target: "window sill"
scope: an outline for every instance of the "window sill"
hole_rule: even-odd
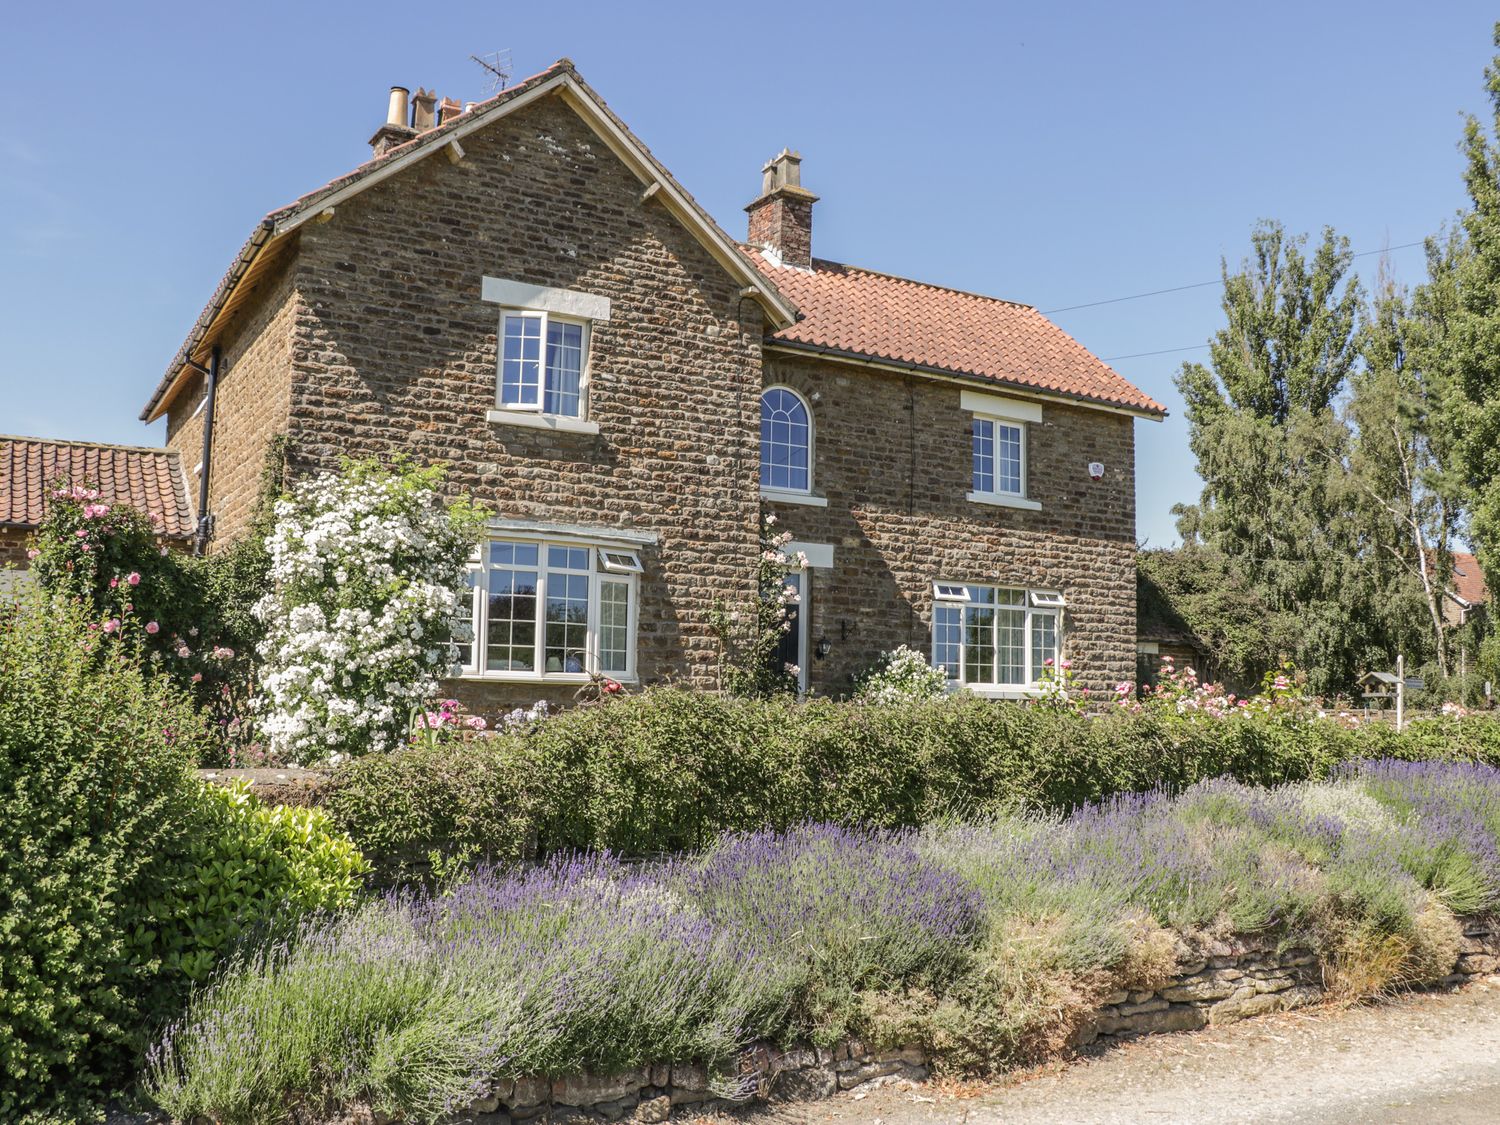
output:
[[[464,671],[447,675],[446,680],[479,683],[528,683],[543,686],[553,685],[576,686],[590,682],[590,676],[585,673],[488,672]],[[637,676],[620,673],[603,673],[605,677],[620,683],[633,685],[639,682]]]
[[[1037,688],[1017,685],[999,685],[967,684],[956,686],[954,692],[966,692],[986,699],[1017,700],[1040,697],[1040,692]]]
[[[780,503],[816,507],[826,507],[828,503],[827,498],[809,493],[798,492],[762,487],[760,491],[760,499]]]
[[[971,502],[986,505],[1036,511],[1043,509],[1041,503],[1024,497],[1006,494],[975,492],[970,491],[967,495],[967,499]]]
[[[499,409],[489,409],[485,415],[488,422],[561,432],[585,434],[597,434],[601,431],[597,422],[569,417]]]

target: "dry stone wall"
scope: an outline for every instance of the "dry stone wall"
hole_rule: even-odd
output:
[[[928,1076],[929,1058],[918,1046],[883,1051],[851,1039],[831,1048],[801,1047],[785,1050],[759,1043],[741,1054],[737,1075],[715,1076],[702,1066],[676,1064],[644,1067],[617,1075],[518,1080],[499,1083],[451,1120],[454,1125],[508,1125],[525,1122],[664,1122],[713,1109],[759,1101],[824,1099],[870,1082],[897,1079],[920,1081]],[[1269,944],[1236,943],[1205,950],[1198,959],[1181,963],[1170,982],[1156,990],[1111,995],[1080,1032],[1075,1045],[1094,1048],[1144,1035],[1203,1028],[1312,1004],[1325,996],[1321,966],[1315,952],[1304,948],[1277,949]],[[1449,987],[1500,969],[1500,923],[1489,919],[1467,920],[1454,971],[1438,983]]]

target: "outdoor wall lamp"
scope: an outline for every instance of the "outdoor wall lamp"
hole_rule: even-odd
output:
[[[825,635],[818,639],[815,649],[815,655],[817,659],[821,660],[826,658],[831,651],[831,643]]]

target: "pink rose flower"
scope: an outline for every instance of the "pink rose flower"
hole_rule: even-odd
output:
[[[150,621],[145,626],[145,630],[147,634],[154,635],[158,633],[160,626],[156,621]]]
[[[139,586],[142,578],[138,572],[131,572],[127,577],[126,581],[133,587]]]
[[[116,589],[118,586],[119,578],[111,578],[109,582],[109,589]]]
[[[191,682],[195,684],[202,682],[203,677],[202,673],[194,673],[191,678]]]
[[[103,631],[106,633],[114,633],[120,628],[120,621],[117,619],[110,619],[103,624]]]

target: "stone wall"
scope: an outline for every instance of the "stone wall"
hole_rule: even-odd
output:
[[[221,370],[214,411],[214,431],[208,509],[215,516],[215,533],[209,550],[220,549],[242,535],[258,503],[266,450],[273,437],[287,428],[290,390],[292,329],[298,304],[292,274],[284,262],[257,283],[260,292],[226,328],[222,339]],[[199,473],[205,412],[201,412],[207,380],[198,374],[177,395],[167,413],[167,447],[179,451],[187,480],[189,502],[196,510],[200,485]]]
[[[918,1081],[928,1077],[928,1056],[918,1047],[878,1050],[852,1039],[830,1049],[805,1047],[783,1050],[761,1043],[742,1053],[736,1075],[714,1078],[702,1066],[673,1064],[645,1067],[617,1075],[507,1081],[497,1084],[450,1121],[467,1125],[499,1125],[536,1120],[555,1122],[666,1122],[681,1108],[681,1116],[758,1101],[823,1099],[873,1081],[900,1079]],[[1143,1035],[1222,1025],[1257,1015],[1305,1006],[1324,998],[1322,971],[1315,953],[1305,949],[1280,950],[1261,943],[1229,943],[1205,950],[1199,959],[1181,963],[1171,982],[1157,990],[1111,995],[1081,1031],[1076,1045],[1097,1047]],[[1500,923],[1486,918],[1465,921],[1461,950],[1452,973],[1437,984],[1450,986],[1500,969]]]
[[[1276,950],[1270,947],[1240,944],[1209,951],[1201,960],[1180,964],[1172,982],[1157,991],[1120,993],[1109,997],[1078,1038],[1081,1045],[1101,1040],[1124,1039],[1152,1033],[1187,1030],[1232,1023],[1252,1016],[1300,1007],[1324,998],[1323,970],[1315,953],[1305,949]],[[1489,919],[1465,920],[1460,952],[1451,974],[1435,984],[1459,985],[1472,976],[1495,972],[1500,966],[1500,924]]]
[[[831,650],[826,660],[810,660],[810,684],[822,693],[839,694],[881,653],[905,643],[928,655],[931,651],[932,583],[937,580],[1062,590],[1068,603],[1064,618],[1063,655],[1072,660],[1081,685],[1101,694],[1135,675],[1135,599],[1134,420],[1128,416],[1049,402],[1028,432],[1028,493],[1042,508],[1034,511],[971,503],[971,414],[962,410],[960,385],[819,360],[774,355],[767,359],[766,383],[793,386],[811,403],[814,426],[813,492],[827,498],[826,508],[771,502],[780,524],[795,540],[834,546],[834,569],[813,571],[811,596],[812,640],[827,637]],[[1092,482],[1085,469],[1092,460],[1106,464],[1105,479]]]
[[[502,517],[652,533],[658,542],[643,552],[638,639],[639,679],[711,686],[718,662],[708,617],[715,600],[753,596],[757,539],[758,408],[762,319],[757,305],[659,201],[642,199],[642,184],[570,109],[549,97],[465,139],[462,162],[432,157],[340,204],[328,222],[304,226],[295,266],[297,294],[288,457],[295,474],[334,468],[342,455],[405,455],[449,464],[449,479]],[[498,306],[480,299],[485,275],[610,298],[612,315],[591,328],[587,410],[598,434],[537,429],[486,421],[496,397]],[[576,687],[478,681],[445,688],[485,715],[541,698],[568,703]]]

